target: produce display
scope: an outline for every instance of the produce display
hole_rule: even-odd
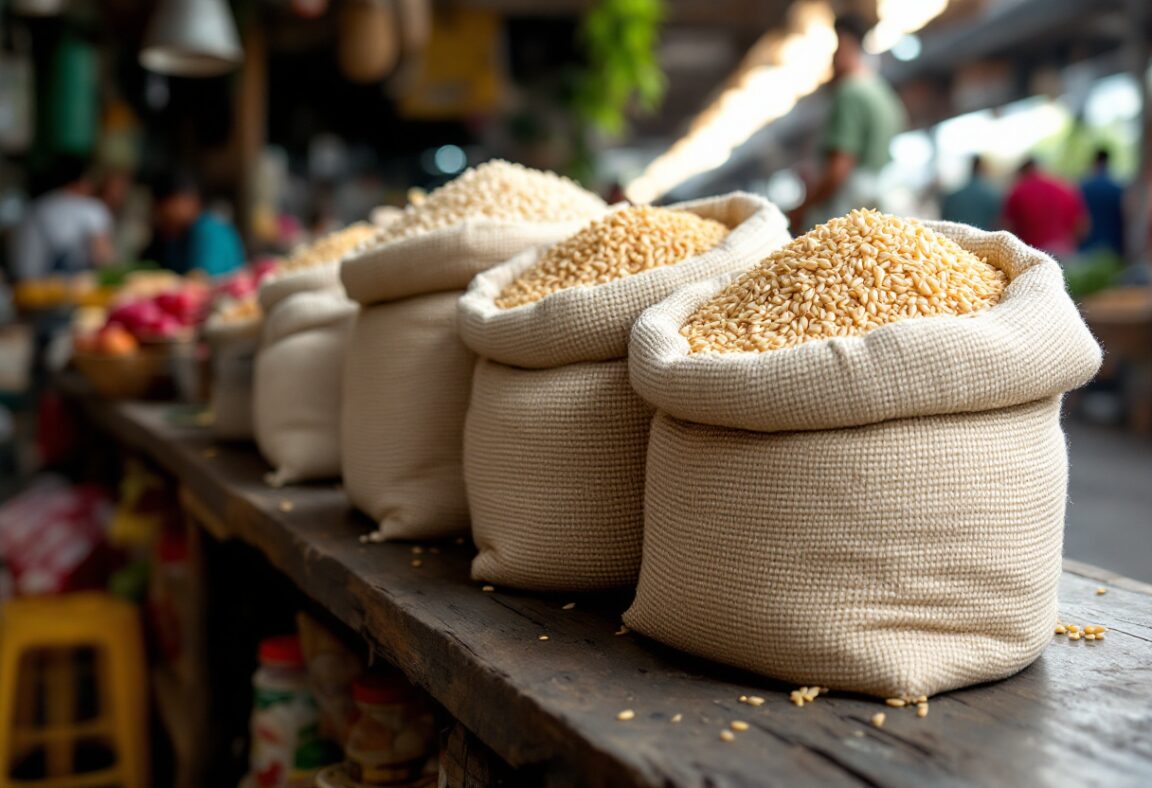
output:
[[[472,566],[473,578],[516,588],[557,591],[586,590],[634,585],[639,567],[643,529],[643,495],[648,433],[654,409],[637,396],[628,381],[627,334],[642,311],[683,285],[727,272],[742,271],[789,239],[783,215],[764,199],[740,193],[658,209],[643,207],[621,209],[541,252],[531,251],[478,276],[460,302],[460,331],[465,343],[482,357],[476,367],[464,436],[464,471],[474,539],[480,551]],[[515,309],[502,308],[508,292],[539,296]],[[571,284],[547,294],[534,288],[546,282]]]
[[[645,313],[635,325],[630,346],[631,384],[656,410],[647,453],[643,557],[635,601],[623,618],[629,627],[679,649],[800,685],[865,693],[904,703],[955,688],[1006,677],[1029,665],[1050,642],[1056,622],[1068,461],[1059,417],[1061,395],[1091,379],[1100,365],[1101,352],[1066,292],[1058,263],[1009,235],[932,222],[899,224],[878,214],[854,213],[795,240],[751,273],[687,286]],[[805,313],[771,317],[774,307],[794,301],[800,283],[804,304],[833,297],[829,310],[852,320],[852,326],[805,321]],[[900,254],[875,244],[888,236],[918,239]],[[859,312],[877,297],[876,317],[887,321],[873,328]],[[841,252],[795,266],[806,250],[830,249]],[[696,323],[719,306],[730,319]],[[834,228],[859,227],[859,240]],[[857,272],[849,281],[836,270]]]
[[[632,206],[615,211],[546,251],[535,264],[506,286],[496,299],[497,306],[507,309],[536,301],[561,289],[602,284],[661,266],[672,265],[709,250],[722,241],[730,230],[725,224],[689,212],[649,206]]]
[[[469,220],[486,219],[513,224],[523,222],[546,223],[580,221],[602,210],[604,205],[601,200],[572,181],[556,174],[532,169],[502,160],[495,160],[468,170],[459,177],[408,206],[402,216],[393,220],[380,231],[376,240],[377,244],[385,244],[448,228]]]
[[[692,352],[758,352],[794,346],[814,339],[860,335],[900,320],[918,317],[970,314],[998,303],[1008,280],[1004,272],[920,222],[886,215],[874,210],[855,210],[846,216],[833,219],[777,251],[700,307],[680,331],[688,339]]]

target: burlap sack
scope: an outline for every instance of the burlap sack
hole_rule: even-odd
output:
[[[830,339],[761,354],[691,355],[679,329],[697,307],[720,289],[729,278],[683,289],[642,316],[632,333],[631,382],[658,409],[650,438],[645,501],[644,555],[636,600],[624,617],[630,627],[675,647],[790,682],[907,698],[1005,677],[1029,665],[1052,638],[1060,572],[1067,461],[1059,419],[1060,395],[1090,379],[1100,363],[1099,349],[1066,293],[1058,264],[1006,233],[987,233],[951,223],[929,224],[1006,271],[1011,281],[1000,304],[970,317],[932,317],[892,324],[860,337]]]
[[[253,439],[253,383],[255,359],[263,322],[259,317],[234,324],[210,318],[205,326],[204,337],[211,349],[212,381],[210,403],[212,433],[219,439],[240,441]]]
[[[336,292],[299,292],[280,302],[266,318],[261,345],[256,358],[254,381],[254,429],[257,447],[275,471],[268,476],[269,483],[277,486],[301,481],[337,478],[340,474],[340,417],[344,350],[356,305]]]
[[[344,261],[340,275],[350,296],[363,305],[353,327],[344,369],[345,393],[342,429],[344,487],[352,504],[378,523],[379,536],[388,539],[431,539],[462,533],[469,527],[461,466],[462,432],[476,356],[459,341],[455,306],[462,290],[477,272],[536,245],[553,242],[578,230],[582,223],[508,225],[490,222],[467,222],[460,225],[357,254]]]
[[[276,272],[261,283],[258,292],[258,299],[264,314],[270,314],[278,304],[297,293],[306,292],[342,292],[343,288],[340,278],[340,261],[335,261],[330,263],[284,272]]]
[[[626,355],[630,327],[643,310],[685,284],[725,272],[746,269],[789,240],[786,221],[775,206],[758,197],[741,193],[671,206],[723,222],[733,228],[725,241],[709,252],[681,262],[594,287],[570,288],[514,309],[500,309],[494,302],[505,287],[539,259],[535,249],[477,276],[460,303],[460,332],[467,346],[488,359],[478,363],[465,430],[464,470],[474,538],[480,551],[472,567],[474,578],[512,587],[546,591],[577,591],[633,585],[640,563],[645,455],[652,408],[638,397],[629,385]]]

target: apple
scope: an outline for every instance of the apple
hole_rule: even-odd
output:
[[[139,348],[139,344],[135,336],[124,326],[116,324],[111,324],[104,327],[96,336],[96,350],[101,353],[112,356],[124,356],[134,354]]]

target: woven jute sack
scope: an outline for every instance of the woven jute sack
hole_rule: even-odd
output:
[[[363,304],[351,333],[344,371],[344,405],[342,422],[344,488],[352,504],[378,523],[378,535],[385,539],[428,539],[466,533],[469,521],[461,464],[464,421],[476,356],[461,343],[457,327],[457,300],[475,273],[539,244],[554,242],[575,232],[583,223],[519,224],[473,221],[359,253],[344,261],[340,275],[350,296]]]
[[[308,292],[342,292],[343,288],[340,278],[340,263],[336,261],[320,265],[274,274],[262,282],[258,291],[258,298],[263,314],[270,314],[279,304],[297,293]]]
[[[1092,378],[1101,352],[1066,294],[1058,264],[1006,233],[987,233],[952,223],[926,223],[1007,272],[1010,282],[999,305],[971,316],[926,318],[895,323],[858,337],[829,339],[765,353],[691,354],[679,329],[730,277],[683,289],[642,316],[632,334],[629,371],[638,393],[659,409],[650,436],[646,485],[643,560],[636,599],[623,618],[629,627],[677,648],[797,684],[909,699],[1008,676],[1030,664],[1049,642],[1056,621],[1067,476],[1066,449],[1058,417],[1061,395]]]
[[[503,289],[538,261],[540,250],[532,250],[477,276],[460,303],[460,332],[465,343],[483,357],[477,366],[465,430],[464,471],[474,539],[480,551],[472,566],[473,578],[512,587],[545,591],[578,591],[634,585],[639,567],[643,522],[644,463],[653,408],[638,397],[628,381],[627,346],[630,329],[642,311],[684,285],[729,271],[743,271],[789,240],[785,218],[773,204],[749,194],[737,194],[669,206],[720,221],[733,229],[722,243],[702,255],[601,285],[565,289],[516,308],[502,309],[494,303]]]
[[[210,318],[205,326],[204,336],[212,352],[212,383],[210,406],[212,415],[211,430],[218,439],[239,441],[253,439],[253,383],[255,358],[260,339],[263,320],[256,318],[233,324]]]
[[[275,486],[303,481],[338,478],[340,474],[340,422],[343,358],[351,322],[357,308],[355,303],[334,292],[299,292],[280,302],[266,318],[260,347],[255,362],[253,409],[255,438],[259,450],[274,470],[267,478]]]

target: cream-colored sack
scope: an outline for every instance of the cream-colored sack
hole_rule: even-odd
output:
[[[661,410],[653,422],[646,481],[644,554],[637,596],[624,618],[629,627],[680,649],[797,684],[852,690],[887,697],[915,697],[1009,676],[1031,663],[1050,640],[1055,619],[1068,465],[1058,415],[1061,394],[1090,380],[1100,362],[1100,351],[1066,293],[1058,264],[1006,233],[986,233],[959,224],[925,223],[1003,269],[1011,280],[999,305],[967,317],[935,317],[894,323],[858,337],[830,339],[765,353],[691,354],[679,329],[696,309],[730,281],[730,276],[684,289],[642,315],[632,334],[630,377],[639,394]]]
[[[357,305],[336,292],[299,292],[280,302],[266,318],[260,350],[256,358],[254,382],[254,422],[257,447],[275,471],[267,478],[275,486],[302,481],[338,478],[340,474],[340,420],[343,358],[348,334]]]
[[[583,223],[510,224],[479,220],[389,244],[355,255],[343,263],[341,277],[350,296],[363,304],[352,331],[344,370],[345,396],[342,427],[344,487],[352,504],[376,521],[381,539],[424,539],[444,537],[467,531],[469,521],[461,467],[462,433],[476,357],[458,338],[456,307],[461,291],[478,271],[538,244],[553,242],[576,231]]]
[[[514,309],[501,309],[494,304],[503,289],[538,261],[539,251],[533,250],[477,276],[460,303],[460,334],[469,347],[488,359],[478,363],[465,432],[464,470],[474,537],[480,551],[473,565],[473,578],[512,587],[546,591],[575,591],[634,585],[640,561],[645,453],[652,408],[635,394],[629,383],[626,357],[629,331],[642,311],[683,285],[727,271],[743,271],[789,240],[785,218],[776,207],[759,197],[738,193],[671,206],[722,222],[733,228],[723,242],[704,254],[601,285],[565,289]]]
[[[212,386],[210,402],[213,435],[223,440],[253,440],[253,388],[254,364],[263,322],[260,318],[253,318],[240,322],[226,322],[215,318],[208,319],[203,334],[212,352]]]
[[[269,314],[283,301],[298,293],[307,292],[328,292],[341,293],[343,288],[340,278],[340,262],[337,261],[299,269],[283,273],[276,273],[265,279],[260,285],[258,292],[258,299],[264,314]]]

